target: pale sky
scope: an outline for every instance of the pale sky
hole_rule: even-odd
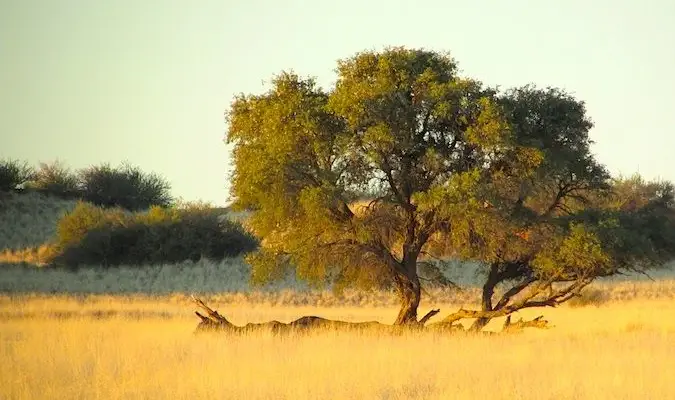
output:
[[[636,1],[575,0],[555,1],[371,1],[249,1],[199,0],[195,2],[163,0],[0,0],[0,157],[25,160],[33,164],[60,159],[73,168],[128,161],[149,172],[158,172],[172,183],[173,195],[224,205],[228,199],[229,150],[223,142],[226,129],[224,114],[235,93],[260,93],[268,88],[263,84],[282,69],[313,76],[326,88],[334,82],[336,61],[362,50],[398,46],[417,47],[452,52],[464,75],[506,88],[530,83],[564,88],[585,102],[595,126],[591,133],[596,155],[615,174],[641,173],[645,178],[675,179],[675,0]]]

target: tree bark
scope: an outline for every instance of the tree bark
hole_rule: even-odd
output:
[[[398,276],[396,280],[401,302],[401,309],[393,325],[406,325],[417,324],[417,310],[419,306],[421,297],[421,287],[419,279],[415,270],[410,276],[402,275]]]
[[[494,294],[494,290],[499,281],[499,266],[497,263],[493,263],[490,268],[490,270],[482,291],[481,305],[482,311],[493,311],[492,298]],[[476,320],[471,327],[471,331],[479,331],[483,328],[490,322],[491,318],[485,317],[481,317]]]
[[[327,319],[316,316],[305,316],[288,323],[273,321],[258,323],[250,323],[244,326],[237,326],[231,323],[223,316],[208,306],[201,300],[193,296],[192,299],[200,309],[204,311],[205,315],[195,312],[201,321],[197,327],[195,333],[208,332],[220,332],[232,334],[269,333],[276,335],[287,334],[296,334],[325,331],[329,330],[334,331],[357,332],[386,333],[397,334],[412,330],[421,330],[428,320],[439,313],[440,309],[430,310],[417,324],[399,325],[386,325],[376,321],[360,322],[351,322]]]

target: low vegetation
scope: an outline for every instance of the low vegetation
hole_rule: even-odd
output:
[[[37,192],[25,193],[0,192],[0,251],[24,252],[28,249],[37,248],[55,240],[57,232],[58,221],[66,214],[74,209],[77,203],[73,200],[67,200]]]
[[[60,163],[42,164],[37,172],[26,165],[13,161],[3,161],[0,168],[13,190],[0,191],[0,262],[4,264],[24,263],[28,264],[73,267],[97,265],[104,267],[124,265],[145,265],[177,263],[187,260],[197,261],[201,258],[219,260],[255,250],[258,241],[242,227],[241,223],[225,218],[223,211],[198,202],[188,203],[173,200],[168,194],[168,184],[154,174],[144,174],[136,168],[126,165],[116,170],[107,166],[89,168],[76,175]]]
[[[81,265],[98,265],[105,267],[124,265],[146,265],[181,262],[187,260],[197,261],[201,259],[221,260],[227,257],[234,257],[253,250],[258,246],[256,239],[238,223],[231,221],[208,207],[189,205],[183,207],[167,208],[153,206],[147,212],[131,213],[120,208],[108,209],[81,202],[59,221],[56,246],[59,252],[50,262],[58,266],[77,267]]]
[[[0,398],[17,399],[66,398],[147,399],[320,399],[608,399],[671,398],[674,369],[675,320],[664,317],[675,313],[673,297],[652,297],[661,290],[660,283],[642,282],[635,287],[629,282],[601,288],[609,293],[634,295],[632,301],[613,297],[599,307],[558,307],[547,312],[546,318],[555,329],[525,331],[519,334],[490,336],[458,336],[420,332],[397,335],[327,332],[279,337],[263,332],[239,336],[193,335],[193,305],[187,295],[151,296],[75,296],[57,295],[0,296]],[[334,320],[387,322],[398,312],[395,295],[388,304],[373,308],[376,299],[341,304],[338,298],[329,308],[317,302],[287,306],[261,299],[248,303],[232,295],[207,299],[238,325],[273,320],[289,322],[314,311]],[[513,317],[531,320],[538,310],[522,310]],[[485,330],[500,330],[503,317],[490,322]],[[438,304],[443,309],[456,308],[463,304]],[[471,304],[479,305],[478,291]]]

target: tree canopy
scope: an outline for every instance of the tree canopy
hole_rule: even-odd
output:
[[[447,54],[417,49],[390,48],[380,52],[366,51],[338,62],[336,86],[327,91],[317,86],[315,81],[286,71],[275,77],[268,93],[236,96],[229,111],[227,141],[234,144],[233,195],[236,207],[253,211],[249,227],[262,239],[261,249],[250,257],[254,280],[262,282],[277,278],[291,266],[302,279],[343,284],[363,282],[391,283],[398,291],[402,305],[395,324],[416,324],[421,292],[419,264],[433,257],[456,257],[480,262],[487,270],[481,310],[461,310],[447,318],[450,322],[462,318],[478,318],[474,326],[479,329],[493,317],[507,315],[524,307],[554,305],[570,298],[596,277],[610,275],[625,269],[649,267],[671,257],[675,247],[672,185],[615,182],[591,153],[588,133],[592,126],[583,103],[562,90],[527,86],[502,92],[459,74],[455,60]],[[495,286],[509,283],[497,304],[492,304]]]

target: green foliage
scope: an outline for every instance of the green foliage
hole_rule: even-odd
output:
[[[635,176],[628,179],[619,178],[612,182],[610,194],[595,201],[595,206],[578,213],[576,217],[595,231],[601,242],[605,251],[611,256],[615,269],[641,272],[664,265],[675,258],[675,191],[672,183],[655,181],[647,182],[639,177]]]
[[[267,271],[274,265],[293,264],[301,277],[317,282],[331,281],[331,277],[373,276],[375,285],[389,279],[416,280],[416,261],[429,236],[455,215],[477,211],[482,203],[477,188],[489,176],[486,172],[502,158],[501,149],[510,146],[509,130],[491,90],[483,88],[479,82],[458,77],[454,60],[447,55],[426,51],[395,48],[381,53],[365,52],[338,63],[338,83],[332,92],[327,93],[317,88],[313,80],[286,73],[274,78],[272,89],[267,94],[236,97],[229,115],[228,141],[235,143],[233,191],[237,207],[255,210],[250,223],[253,229],[261,237],[269,255],[253,261],[254,267]],[[376,200],[357,211],[353,202],[366,192]],[[511,148],[507,156],[515,157],[523,153],[520,148]],[[259,276],[273,277],[278,275],[266,272]],[[275,255],[277,262],[270,262],[269,254]]]
[[[487,264],[493,284],[509,281],[521,282],[513,288],[515,295],[536,281],[536,291],[553,282],[575,282],[545,301],[519,305],[549,304],[567,299],[598,275],[611,275],[635,263],[646,265],[674,256],[671,244],[673,205],[662,196],[660,201],[628,201],[634,211],[623,209],[627,194],[640,198],[641,194],[611,180],[605,168],[592,157],[588,132],[592,126],[583,103],[562,90],[527,86],[502,92],[485,87],[478,81],[458,76],[456,62],[447,54],[393,47],[381,52],[363,52],[338,62],[336,87],[324,92],[312,81],[287,72],[275,77],[267,94],[236,96],[228,115],[227,141],[234,144],[235,167],[232,190],[238,208],[253,211],[249,226],[263,239],[260,253],[250,256],[255,281],[277,279],[292,265],[297,275],[312,282],[348,284],[368,276],[374,285],[393,282],[405,300],[398,322],[405,323],[414,317],[419,297],[418,263],[421,257],[459,257]],[[603,224],[591,223],[589,217],[600,213]],[[620,204],[618,215],[606,215]]]
[[[17,160],[8,159],[0,160],[0,191],[5,192],[14,191],[21,185],[33,179],[35,175],[35,170],[25,162],[23,163]]]
[[[131,222],[131,216],[119,208],[107,210],[89,203],[80,201],[73,210],[62,217],[57,224],[57,241],[60,248],[66,248],[78,244],[86,236],[88,232],[94,229],[106,226],[125,225]]]
[[[83,200],[105,207],[121,207],[127,210],[135,211],[148,209],[151,205],[167,206],[171,204],[170,187],[168,182],[154,173],[147,174],[142,172],[139,168],[126,164],[113,168],[107,164],[91,167],[81,172],[81,187]]]
[[[170,209],[154,206],[144,213],[133,214],[120,209],[106,209],[86,203],[80,203],[73,212],[65,216],[59,223],[59,255],[53,260],[53,264],[74,267],[81,265],[99,265],[106,266],[172,263],[188,260],[196,261],[202,258],[218,260],[254,250],[258,242],[237,223],[224,219],[218,214],[207,208],[198,206]]]
[[[452,234],[440,237],[439,241],[450,238],[452,250],[464,257],[484,262],[489,270],[486,287],[509,281],[515,283],[511,288],[517,294],[529,287],[535,295],[543,296],[543,300],[519,303],[516,308],[540,305],[551,305],[567,300],[595,278],[630,271],[642,271],[662,265],[675,257],[675,204],[672,200],[672,185],[667,183],[645,182],[639,177],[612,180],[603,166],[592,157],[588,132],[592,125],[585,115],[584,105],[559,89],[541,90],[529,86],[509,91],[498,97],[510,126],[515,145],[536,150],[542,157],[530,174],[497,171],[481,188],[490,200],[487,206],[467,224],[463,225],[461,219],[453,221],[456,226],[466,226],[466,233],[457,241]],[[557,282],[563,285],[544,296],[543,288]],[[505,311],[508,297],[498,310],[492,310],[484,298],[485,311]],[[483,294],[492,297],[491,288]],[[511,162],[522,163],[514,158]]]

